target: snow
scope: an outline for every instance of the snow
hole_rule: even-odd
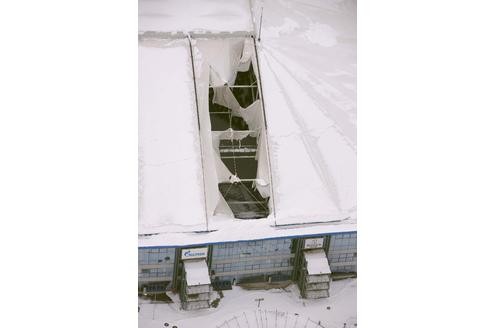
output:
[[[246,241],[258,239],[300,237],[304,236],[309,237],[319,236],[325,234],[339,233],[356,231],[356,219],[351,219],[333,224],[308,224],[283,227],[279,227],[273,226],[273,219],[247,220],[234,220],[228,217],[221,225],[217,223],[212,227],[212,231],[207,233],[203,232],[181,233],[171,232],[139,237],[139,247],[160,247],[191,246],[215,243],[220,242],[227,242]]]
[[[151,43],[141,42],[139,46],[139,230],[140,234],[163,232],[204,230],[206,224],[202,183],[202,173],[197,123],[191,65],[187,41],[177,40],[166,44],[158,42]]]
[[[207,285],[211,283],[210,279],[207,265],[204,259],[198,260],[186,260],[183,262],[186,273],[187,286]]]
[[[316,250],[312,250],[304,251],[304,257],[307,263],[307,270],[309,275],[330,274],[331,272],[329,267],[328,260],[325,253],[321,248]]]
[[[175,301],[171,304],[163,304],[140,300],[139,328],[160,328],[166,323],[171,327],[176,326],[180,328],[195,328],[200,327],[209,328],[220,327],[224,328],[231,327],[263,327],[268,328],[273,327],[312,328],[339,328],[345,326],[351,328],[356,324],[356,279],[346,279],[332,282],[330,289],[330,298],[312,300],[300,298],[300,294],[297,286],[293,285],[283,289],[259,290],[245,290],[235,285],[232,290],[223,291],[224,297],[220,300],[219,307],[193,311],[186,311],[180,310],[180,302],[177,294],[166,293]],[[263,298],[259,307],[256,299]]]
[[[222,214],[210,215],[206,220],[198,133],[187,41],[181,40],[157,47],[154,57],[150,48],[140,45],[140,107],[143,103],[150,107],[146,122],[140,109],[140,247],[193,245],[223,241],[235,241],[356,231],[356,0],[334,1],[308,0],[294,2],[253,0],[255,21],[259,21],[260,4],[263,4],[263,25],[258,49],[265,108],[273,190],[272,200],[276,211],[266,219],[243,221]],[[240,31],[252,30],[250,1],[161,1],[139,0],[140,31],[192,31],[198,28],[210,31]],[[173,86],[168,95],[146,90],[145,79],[156,79],[155,85]],[[142,66],[149,71],[141,78]],[[197,233],[193,231],[205,231],[207,226],[210,233]],[[145,103],[141,94],[150,98]]]
[[[149,31],[170,32],[180,31],[187,32],[196,31],[223,32],[252,31],[253,29],[249,4],[249,0],[143,0],[139,0],[138,4],[139,22],[139,32]]]
[[[263,24],[261,32],[261,43],[258,47],[268,130],[274,190],[274,200],[277,214],[276,221],[277,225],[340,220],[354,214],[356,209],[356,49],[356,1],[326,1],[307,0],[299,2],[256,2],[255,12],[259,13],[260,4],[263,3]]]
[[[309,29],[304,33],[309,42],[320,45],[324,47],[330,47],[336,45],[337,41],[336,34],[335,30],[330,27],[331,26],[324,24],[316,23],[314,24],[310,24]]]

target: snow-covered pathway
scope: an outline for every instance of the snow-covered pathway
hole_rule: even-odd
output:
[[[177,328],[196,328],[261,327],[265,328],[274,327],[304,327],[308,328],[317,327],[320,321],[320,327],[331,328],[341,328],[346,322],[346,327],[351,328],[356,322],[356,278],[332,282],[330,293],[330,298],[314,300],[302,299],[296,286],[292,285],[285,289],[247,291],[235,286],[233,290],[224,292],[224,297],[217,308],[213,308],[194,311],[180,311],[178,297],[172,294],[175,304],[158,304],[140,303],[139,328],[152,328],[165,327],[165,323],[169,323],[169,327],[177,326]],[[257,299],[262,299],[259,308]]]

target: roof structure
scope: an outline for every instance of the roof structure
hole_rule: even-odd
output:
[[[204,259],[197,260],[187,260],[183,262],[186,273],[187,286],[207,285],[211,283],[210,276],[209,277],[208,267]]]
[[[331,274],[331,271],[329,265],[328,260],[325,253],[322,249],[316,249],[314,250],[310,250],[304,251],[304,257],[307,263],[307,270],[309,275]]]
[[[206,1],[202,0],[139,0],[138,4],[139,24],[139,32],[149,31],[162,32],[201,32],[206,31],[215,33],[225,32],[251,31],[253,26],[251,19],[251,14],[249,4],[249,0],[210,0]]]
[[[355,1],[315,1],[307,0],[288,5],[272,2],[263,2],[263,24],[261,32],[260,61],[271,157],[277,224],[289,224],[300,223],[302,217],[306,223],[338,220],[354,215],[356,208],[356,7]]]
[[[139,234],[204,230],[206,226],[206,218],[202,182],[200,146],[198,139],[198,127],[194,96],[193,78],[187,41],[183,40],[163,41],[141,42],[139,46]]]
[[[270,165],[265,171],[269,173],[273,193],[270,198],[272,211],[265,220],[237,220],[227,213],[211,210],[217,199],[207,191],[209,185],[217,186],[209,175],[215,168],[206,159],[209,145],[201,145],[198,116],[195,104],[194,82],[188,40],[183,35],[175,40],[157,37],[141,39],[139,47],[139,149],[140,162],[139,221],[140,247],[195,244],[350,231],[356,230],[356,6],[355,0],[331,1],[304,0],[292,3],[253,1],[252,11],[247,0],[182,1],[176,0],[139,0],[139,27],[141,36],[151,32],[201,32],[213,35],[218,32],[239,32],[253,33],[252,13],[256,21],[263,3],[263,25],[261,31],[261,42],[257,43],[258,56],[254,63],[259,66],[266,123],[267,149]],[[238,41],[224,42],[217,38],[214,44],[204,39],[192,40],[200,111],[205,101],[201,85],[208,82],[208,76],[201,73],[202,67],[215,67],[217,81],[228,80],[222,68],[239,65],[239,56],[245,57],[246,52]],[[225,66],[211,50],[219,46],[229,53],[230,60]]]

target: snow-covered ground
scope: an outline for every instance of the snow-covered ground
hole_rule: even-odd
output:
[[[356,325],[356,278],[332,282],[330,289],[330,297],[325,299],[310,300],[301,298],[297,286],[291,285],[284,289],[262,290],[245,290],[237,286],[231,290],[223,291],[224,295],[217,308],[213,308],[193,311],[184,311],[179,309],[180,303],[177,295],[170,295],[175,302],[170,304],[156,303],[140,300],[139,328],[151,328],[166,327],[164,323],[168,323],[168,327],[187,328],[213,328],[217,327],[228,328],[242,328],[247,327],[256,328],[289,327],[293,328],[302,327],[311,328],[315,327],[336,328],[346,327],[351,328]],[[256,299],[262,299],[259,308]]]

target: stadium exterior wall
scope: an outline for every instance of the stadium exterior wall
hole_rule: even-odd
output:
[[[357,231],[309,236],[298,236],[231,242],[219,242],[208,244],[183,246],[139,247],[139,264],[138,293],[162,293],[166,290],[180,291],[182,267],[181,253],[188,249],[207,248],[207,253],[205,259],[208,267],[213,288],[218,289],[228,289],[232,284],[258,282],[297,281],[301,258],[302,250],[306,241],[322,243],[317,247],[323,248],[326,254],[331,271],[335,275],[342,273],[357,273]]]

